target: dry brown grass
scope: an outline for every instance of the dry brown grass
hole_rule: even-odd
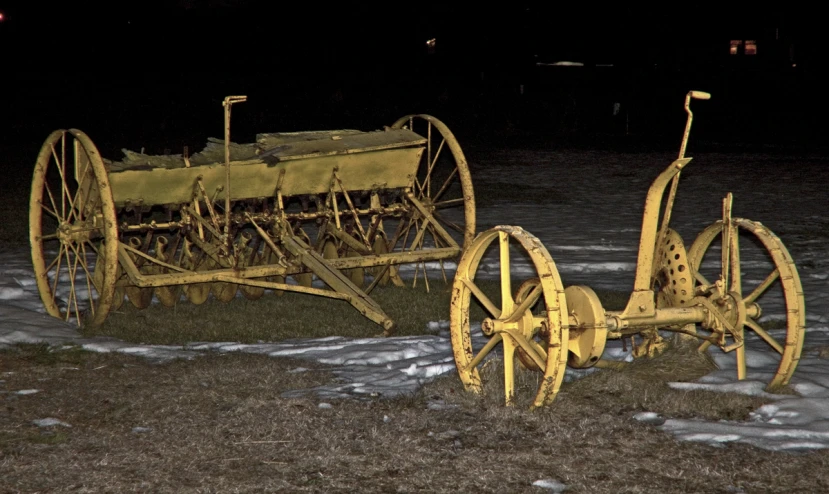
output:
[[[278,296],[269,291],[258,300],[252,302],[240,296],[225,304],[211,297],[202,305],[195,305],[183,299],[176,306],[169,308],[156,303],[143,310],[136,309],[126,300],[120,309],[109,314],[103,325],[97,328],[86,327],[82,329],[85,336],[106,335],[129,341],[159,344],[182,344],[194,341],[237,341],[247,343],[328,336],[369,337],[382,334],[383,328],[362,315],[345,301],[304,294],[288,293]],[[409,279],[407,287],[376,287],[370,295],[396,323],[393,336],[423,335],[429,322],[447,318],[452,284],[441,280],[431,280],[429,293],[423,287],[423,280],[413,289]]]
[[[284,391],[327,383],[332,377],[324,368],[301,373],[288,372],[297,366],[314,367],[308,363],[250,355],[212,354],[192,360],[155,365],[133,357],[76,351],[53,352],[42,346],[24,346],[0,354],[0,401],[0,492],[544,492],[530,484],[540,478],[555,478],[569,486],[568,492],[612,493],[625,492],[826,492],[829,488],[829,452],[817,452],[800,455],[770,452],[739,445],[718,448],[679,442],[654,427],[632,420],[633,413],[646,410],[669,416],[741,417],[760,402],[753,398],[671,390],[664,381],[696,375],[704,366],[682,365],[684,375],[676,376],[676,362],[644,361],[623,371],[602,371],[565,386],[552,408],[531,412],[521,408],[505,408],[496,388],[481,397],[464,392],[455,374],[436,380],[415,395],[396,399],[337,400],[330,409],[319,408],[316,398],[286,399],[280,396]],[[73,427],[37,428],[31,420],[55,416]],[[10,391],[39,388],[37,394],[17,395]],[[496,363],[486,370],[494,383],[498,372]]]

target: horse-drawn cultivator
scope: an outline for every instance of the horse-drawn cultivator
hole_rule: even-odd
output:
[[[805,332],[804,298],[798,273],[791,256],[779,238],[759,222],[732,217],[732,193],[723,200],[722,219],[705,228],[687,250],[680,236],[669,225],[681,170],[692,160],[684,156],[692,121],[691,99],[709,99],[708,93],[690,91],[685,100],[687,120],[678,158],[652,182],[645,203],[634,286],[624,311],[606,311],[593,290],[586,286],[564,286],[549,252],[536,237],[516,226],[498,226],[480,234],[465,250],[459,263],[453,285],[450,318],[452,344],[457,369],[467,390],[482,391],[480,368],[498,348],[503,361],[506,404],[516,401],[516,359],[521,368],[539,372],[532,408],[549,404],[559,391],[567,366],[578,368],[615,364],[601,359],[608,339],[632,339],[634,356],[654,355],[667,345],[659,331],[671,331],[699,339],[701,351],[715,345],[735,355],[738,380],[747,377],[746,342],[751,332],[780,358],[776,373],[769,377],[768,389],[774,389],[788,383],[799,361]],[[742,276],[741,251],[751,243],[759,245],[771,262],[767,274],[751,278]],[[500,291],[485,289],[485,284],[475,279],[482,260],[490,246],[500,254]],[[536,272],[517,284],[513,280],[518,271],[510,268],[515,251],[530,261]],[[470,308],[480,305],[490,314],[480,322],[485,343],[473,335]],[[768,310],[785,316],[775,328],[760,317]],[[710,250],[716,251],[703,263]]]
[[[377,132],[349,130],[259,134],[251,145],[230,142],[230,106],[247,99],[242,95],[225,98],[225,141],[212,139],[202,153],[152,156],[126,151],[122,162],[104,160],[89,137],[79,130],[57,130],[47,138],[36,161],[30,205],[30,241],[38,288],[49,315],[97,326],[126,300],[139,309],[149,306],[154,296],[165,307],[179,303],[183,297],[193,304],[203,304],[210,295],[227,303],[240,292],[249,299],[258,299],[268,291],[278,294],[289,291],[342,299],[390,333],[395,323],[369,295],[377,284],[403,284],[399,271],[402,264],[413,266],[415,285],[420,276],[428,287],[427,266],[443,268],[443,260],[459,257],[463,244],[471,242],[475,231],[474,196],[466,160],[454,136],[443,123],[428,115],[410,115]]]

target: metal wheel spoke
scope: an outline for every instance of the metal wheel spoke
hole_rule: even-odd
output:
[[[427,143],[426,158],[427,172],[424,178],[423,185],[420,196],[417,197],[421,200],[423,196],[424,186],[428,191],[429,186],[429,182],[432,166],[432,138],[431,140],[432,132],[432,122],[427,122]]]
[[[731,269],[731,281],[730,290],[741,295],[742,293],[741,282],[742,284],[739,245],[739,232],[736,226],[731,235],[730,257]]]
[[[65,255],[67,260],[67,267],[69,262],[65,247],[61,245],[59,250],[58,257],[51,263],[49,268],[46,271],[47,275],[52,266],[55,266],[55,276],[53,282],[52,289],[51,293],[54,298],[57,294],[57,288],[59,281],[62,261]]]
[[[71,267],[68,265],[70,288],[70,294],[69,307],[71,308],[73,302],[74,304],[76,317],[79,313],[79,306],[77,298],[77,292],[75,284],[76,283],[77,267],[78,259],[77,254]],[[71,310],[67,310],[67,322],[70,316]],[[70,262],[69,257],[69,251],[67,251],[67,265]]]
[[[457,231],[460,233],[464,233],[464,228],[451,221],[447,220],[447,219],[440,215],[436,211],[433,212],[433,216],[444,224]]]
[[[95,315],[95,305],[93,302],[93,294],[92,290],[94,283],[93,277],[89,271],[88,266],[86,260],[86,251],[85,247],[83,243],[81,243],[80,246],[83,257],[81,264],[86,274],[86,279],[87,291],[92,314]],[[100,292],[96,286],[96,292]]]
[[[434,242],[434,248],[441,248],[446,246],[445,244],[438,234],[436,229],[431,222],[427,222],[427,226],[428,230],[431,234]],[[442,259],[438,260],[443,278],[445,282],[448,282],[445,269],[444,264]]]
[[[69,192],[67,192],[68,200],[68,212],[66,216],[66,221],[69,222],[74,218],[80,220],[84,219],[80,215],[75,213],[81,213],[76,203],[81,199],[82,195],[80,184],[73,197]]]
[[[538,342],[533,339],[528,340],[529,345],[533,347],[535,351],[541,358],[542,363],[546,362],[547,356],[547,352]],[[540,368],[544,368],[545,366],[541,364]]]
[[[74,156],[76,165],[80,161],[79,159],[82,153],[86,159],[84,160],[86,165],[83,169],[79,169],[78,176],[84,176],[88,170],[90,170],[92,163],[88,155],[84,149],[80,149],[78,145],[78,141],[75,141],[75,148],[74,150],[75,156]],[[94,176],[94,170],[93,173]]]
[[[57,212],[51,209],[50,209],[41,202],[40,203],[41,209],[46,212],[51,216],[52,216],[59,221],[61,220],[60,216],[58,216]]]
[[[63,188],[65,192],[62,195],[62,213],[64,217],[66,217],[65,204],[66,196],[69,196],[68,185],[66,178],[66,132],[63,132],[61,136],[61,158],[59,164],[59,169]]]
[[[502,315],[511,314],[514,304],[512,296],[511,281],[510,256],[509,249],[509,235],[505,232],[499,232],[500,256],[501,313]]]
[[[46,191],[52,206],[52,212],[40,200],[39,202],[44,210],[51,213],[59,220],[62,219],[58,215],[57,210],[58,210],[57,206],[55,202],[54,196],[48,184],[44,181],[44,187],[43,187]],[[42,194],[41,197],[42,200]]]
[[[86,197],[87,201],[92,196],[92,202],[88,202],[85,204],[77,204],[73,206],[77,213],[76,215],[80,220],[84,220],[83,210],[86,205],[90,211],[93,211],[101,205],[101,196],[94,187],[94,176],[89,188],[86,192]],[[81,197],[82,185],[84,184],[79,184],[78,192],[76,196],[76,202]],[[92,191],[96,192],[93,196]]]
[[[540,369],[545,369],[546,352],[532,340],[528,339],[518,332],[514,330],[507,330],[508,334],[516,344],[519,347],[525,351],[527,355],[531,358]],[[542,350],[539,354],[538,350]]]
[[[749,304],[753,303],[780,277],[780,272],[777,268],[769,274],[762,283],[755,288],[748,296],[743,299],[743,304]]]
[[[420,267],[422,266],[423,275],[427,293],[429,292],[429,285],[427,271],[425,261],[420,262],[415,264],[415,270],[412,288],[416,287],[417,281],[417,277]],[[423,224],[424,228],[418,228],[418,232],[412,246],[411,250],[423,250],[424,235],[426,223],[424,220]]]
[[[61,216],[63,219],[66,215],[66,197],[69,193],[65,176],[64,164],[58,156],[53,143],[51,147],[53,157],[56,163],[56,168],[61,180]]]
[[[514,370],[515,364],[514,360],[515,344],[510,337],[505,338],[503,347],[504,351],[504,371],[505,397],[506,405],[510,406],[514,404],[515,394],[515,387]]]
[[[424,234],[426,230],[425,226],[427,222],[425,219],[421,219],[419,224],[417,219],[414,224],[418,225],[416,228],[416,234],[414,239],[412,243],[412,251],[418,248],[422,249],[423,241]]]
[[[409,235],[413,224],[416,220],[414,218],[410,218],[408,223],[406,227],[405,228],[405,232],[402,244],[401,245],[401,250],[404,251],[406,250],[406,246],[408,242]]]
[[[97,256],[99,256],[100,255],[98,247],[97,247],[90,241],[85,241],[96,255],[96,263],[97,261]]]
[[[495,347],[498,343],[502,341],[502,337],[501,333],[494,334],[469,363],[464,370],[464,372],[470,371],[479,365],[483,360]]]
[[[533,289],[518,306],[517,305],[507,319],[507,321],[514,322],[521,318],[525,312],[531,308],[538,300],[543,293],[543,288],[541,284],[537,284]]]
[[[400,218],[397,223],[394,234],[387,239],[387,243],[386,247],[389,252],[393,252],[395,246],[400,239],[403,233],[404,227],[404,222],[403,218]]]
[[[454,176],[458,173],[458,167],[456,166],[445,181],[437,193],[434,195],[433,199],[436,200],[440,197],[449,185]],[[464,201],[461,198],[460,201]]]
[[[437,208],[443,208],[460,204],[463,204],[465,200],[464,198],[458,198],[456,199],[452,199],[444,201],[433,203],[434,207]]]
[[[737,366],[737,379],[741,380],[745,379],[747,371],[746,348],[744,343],[735,350]]]
[[[417,199],[422,199],[422,198],[424,194],[424,186],[420,181],[416,175],[414,178],[415,191],[415,195],[419,198]]]
[[[463,276],[461,280],[471,292],[474,296],[492,316],[492,317],[499,318],[501,314],[501,310],[497,308],[493,302],[489,298],[473,281]]]
[[[47,273],[53,268],[54,268],[61,258],[62,253],[63,249],[63,247],[61,244],[58,255],[50,264],[46,266],[45,271],[45,273]]]
[[[61,158],[57,157],[56,153],[52,153],[57,163],[57,169],[60,176],[62,192],[61,196],[61,213],[64,219],[69,220],[71,216],[71,206],[72,202],[71,197],[71,192],[68,187],[69,185],[67,168],[66,153],[66,134],[64,133],[61,138]],[[67,211],[67,204],[69,207],[69,211]]]
[[[430,221],[429,226],[429,230],[432,234],[432,238],[434,239],[435,244],[435,248],[441,248],[447,245],[444,241],[439,235],[437,230],[434,225]]]
[[[783,354],[783,347],[754,320],[747,318],[745,324],[781,355]]]
[[[89,265],[87,261],[87,246],[89,247],[90,251],[95,253],[96,257],[95,263],[104,262],[104,260],[99,255],[97,250],[91,242],[87,241],[81,244],[81,249],[84,256],[83,261],[84,269],[87,275],[88,279],[92,280],[92,287],[94,287],[96,292],[100,294],[102,290],[99,286],[95,285],[94,268],[92,272],[89,271]],[[90,297],[92,292],[90,290]]]
[[[702,285],[705,286],[710,286],[711,284],[702,274],[695,270],[694,275],[695,279]]]
[[[75,255],[75,272],[73,276],[77,276],[78,264],[82,270],[86,275],[88,281],[92,276],[89,271],[85,256],[85,250],[84,245],[82,242],[79,247],[71,246],[72,251]],[[91,291],[90,294],[91,297]]]
[[[445,144],[445,137],[439,145],[437,151],[436,151],[433,159],[429,153],[430,160],[428,164],[427,173],[424,182],[426,189],[427,196],[431,197],[431,176],[435,166],[439,158]],[[431,138],[429,138],[429,144],[431,148]],[[430,124],[430,135],[431,133],[431,122]]]

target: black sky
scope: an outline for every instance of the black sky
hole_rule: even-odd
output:
[[[34,66],[44,63],[62,64],[71,54],[97,65],[123,65],[126,61],[152,67],[200,66],[226,55],[263,71],[328,65],[335,66],[404,65],[425,54],[425,40],[437,38],[437,52],[457,64],[483,64],[496,65],[519,63],[534,55],[557,57],[611,59],[625,56],[630,47],[675,34],[676,20],[671,14],[614,5],[600,11],[590,6],[571,6],[565,11],[559,6],[507,3],[494,8],[465,4],[366,2],[321,3],[250,0],[170,0],[166,1],[76,2],[55,2],[45,6],[40,2],[17,2],[1,6],[7,17],[0,27],[0,39],[7,59]],[[692,39],[697,31],[688,31],[681,36]]]
[[[737,16],[700,8],[678,12],[675,7],[632,6],[628,4],[597,5],[574,2],[564,7],[558,2],[507,2],[499,4],[380,2],[278,2],[270,0],[127,0],[116,2],[5,2],[0,7],[7,17],[0,25],[0,42],[6,59],[30,68],[53,64],[75,71],[77,60],[66,61],[72,56],[99,67],[122,67],[130,63],[157,70],[210,68],[219,59],[255,70],[272,72],[334,68],[415,67],[425,54],[425,40],[437,38],[437,54],[457,66],[509,67],[535,61],[536,56],[548,62],[563,58],[592,63],[645,63],[656,57],[665,59],[696,50],[712,37],[747,36],[759,26],[796,26],[797,17],[808,17],[808,11],[794,16],[786,12],[767,12],[767,18],[751,18],[751,11]]]

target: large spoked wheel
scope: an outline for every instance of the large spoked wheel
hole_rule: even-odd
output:
[[[551,403],[558,392],[564,377],[568,355],[569,330],[565,292],[559,274],[549,253],[537,238],[519,227],[499,226],[480,234],[465,252],[459,263],[453,286],[450,314],[451,339],[455,361],[460,377],[466,389],[475,393],[483,390],[479,368],[499,347],[503,361],[506,404],[514,404],[516,400],[515,360],[517,356],[526,368],[543,372],[531,408],[539,407]],[[487,268],[479,269],[490,246],[496,239],[500,278],[498,287],[476,275],[480,272],[485,272]],[[527,273],[527,280],[512,279],[520,271],[511,269],[513,256],[511,246],[523,257],[529,257],[533,273]],[[485,313],[481,317],[481,334],[472,331],[473,312],[481,312]],[[534,310],[539,305],[541,310]]]
[[[726,305],[730,303],[736,306],[737,335],[742,336],[745,330],[755,334],[765,345],[780,356],[779,366],[768,386],[769,391],[788,384],[797,366],[802,349],[805,332],[805,305],[802,286],[794,261],[781,240],[761,223],[734,217],[731,229],[724,229],[722,221],[715,222],[700,233],[688,252],[688,259],[699,285],[710,286],[719,279],[726,279],[728,294]],[[742,345],[735,349],[738,379],[746,377],[746,346]],[[719,244],[720,249],[710,249],[714,243]]]
[[[473,187],[467,161],[455,137],[445,124],[430,115],[409,115],[398,120],[392,125],[393,129],[408,129],[427,139],[426,144],[412,189],[415,198],[422,203],[440,226],[464,249],[468,248],[474,238],[476,230],[475,203]],[[449,247],[437,233],[434,225],[419,212],[412,208],[412,213],[402,219],[396,231],[389,239],[389,250],[419,250],[425,247],[432,248]]]
[[[55,131],[44,142],[36,162],[30,199],[30,238],[33,265],[38,289],[47,312],[54,317],[95,326],[104,321],[112,305],[118,264],[118,235],[114,203],[105,167],[97,149],[87,135],[77,129]]]

